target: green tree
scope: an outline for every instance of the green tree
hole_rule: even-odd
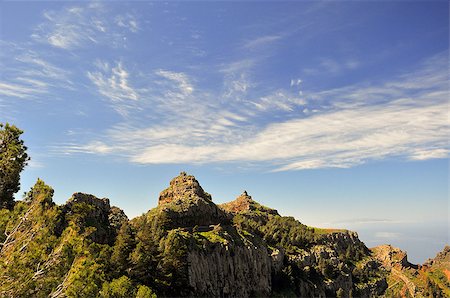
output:
[[[130,256],[134,249],[136,245],[135,236],[134,230],[128,222],[125,222],[121,227],[119,231],[113,248],[113,252],[111,258],[111,262],[115,268],[114,272],[121,273],[125,273],[128,268],[130,268]]]
[[[136,298],[157,298],[157,295],[148,287],[144,285],[139,285],[138,288],[137,295],[136,293]]]
[[[12,208],[14,199],[13,195],[20,189],[20,174],[26,165],[29,158],[26,152],[27,148],[24,144],[24,140],[19,139],[23,131],[13,125],[0,123],[0,208]]]
[[[112,280],[110,283],[106,282],[103,285],[101,293],[101,297],[108,298],[127,298],[136,296],[136,289],[133,285],[132,281],[126,276],[123,276],[119,278]]]

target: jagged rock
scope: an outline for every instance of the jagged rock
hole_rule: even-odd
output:
[[[251,196],[245,191],[233,201],[228,203],[221,204],[220,207],[224,210],[231,213],[239,213],[253,211],[259,211],[274,215],[278,215],[277,210],[266,207],[253,200]]]
[[[128,222],[128,218],[122,209],[119,208],[115,206],[112,206],[108,215],[108,218],[110,226],[116,231],[118,231],[124,222]]]
[[[385,268],[390,269],[395,266],[399,266],[405,268],[410,267],[413,265],[407,261],[407,253],[397,248],[390,245],[381,245],[371,249],[373,253],[375,258],[381,262]]]
[[[158,204],[160,205],[171,202],[177,200],[181,200],[189,198],[194,198],[199,197],[210,201],[212,200],[211,195],[205,192],[202,188],[199,183],[193,175],[189,175],[185,172],[181,172],[179,176],[176,177],[170,181],[170,186],[166,189],[160,193]]]
[[[180,175],[172,179],[168,188],[161,192],[159,199],[158,208],[160,212],[159,219],[159,223],[165,226],[165,228],[174,228],[179,227],[192,228],[195,226],[206,226],[230,223],[231,217],[213,203],[210,195],[204,191],[194,176],[188,175],[183,171]]]
[[[88,236],[92,241],[103,244],[110,244],[114,242],[115,230],[110,226],[109,217],[111,210],[109,199],[105,198],[100,199],[90,194],[78,193],[74,193],[64,206],[63,208],[63,212],[66,216],[67,221],[75,220],[78,226],[84,231],[87,227],[93,227],[96,229]]]

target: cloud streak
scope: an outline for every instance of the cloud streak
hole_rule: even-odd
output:
[[[114,66],[111,66],[107,63],[101,64],[100,68],[103,69],[98,71],[88,72],[87,75],[90,80],[97,88],[99,93],[113,101],[121,101],[138,100],[139,96],[138,92],[132,87],[130,86],[129,79],[130,74],[124,67],[121,62],[117,62]]]
[[[1,58],[6,60],[6,55],[12,61],[7,65],[3,65],[3,74],[0,80],[0,94],[9,97],[24,99],[31,99],[43,94],[48,94],[59,89],[73,89],[73,84],[70,78],[70,72],[47,61],[37,53],[33,51],[26,50],[15,44],[9,43],[1,43],[4,50],[4,57]]]
[[[309,94],[303,98],[287,90],[281,90],[253,99],[234,101],[221,101],[216,98],[227,98],[226,94],[213,94],[196,87],[192,79],[187,74],[164,70],[154,72],[155,83],[147,88],[142,96],[142,104],[150,105],[153,110],[153,116],[160,120],[147,127],[136,123],[126,122],[109,129],[106,138],[95,140],[86,145],[68,146],[78,152],[123,155],[133,163],[146,164],[177,163],[243,162],[267,165],[275,171],[285,171],[335,167],[346,168],[372,161],[393,158],[408,160],[422,160],[447,157],[449,153],[448,138],[450,131],[448,120],[448,93],[446,83],[445,54],[429,59],[414,71],[391,80],[377,83],[355,85]],[[109,76],[99,72],[90,74],[92,80],[102,94],[114,101],[136,100],[140,99],[139,93],[130,87],[127,73],[121,64],[109,68]],[[264,125],[255,123],[268,112],[279,112],[281,121],[273,121]],[[315,107],[315,113],[303,113],[302,108]]]
[[[38,42],[43,42],[60,49],[71,50],[85,47],[92,44],[103,44],[110,46],[117,47],[123,45],[127,32],[136,33],[139,31],[139,23],[136,17],[130,13],[112,16],[108,14],[108,9],[103,5],[99,3],[90,3],[92,4],[81,6],[71,6],[58,11],[47,11],[43,13],[44,21],[36,27],[31,37]],[[117,29],[123,29],[122,31]]]

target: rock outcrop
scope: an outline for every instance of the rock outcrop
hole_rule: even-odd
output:
[[[371,249],[374,257],[383,264],[383,268],[387,271],[388,275],[387,279],[389,287],[385,294],[386,296],[405,297],[448,297],[450,294],[450,247],[446,246],[442,252],[438,253],[434,259],[430,259],[422,265],[411,264],[407,259],[407,254],[400,249],[389,245],[381,245]]]
[[[217,206],[194,177],[183,172],[171,181],[169,187],[161,192],[157,207],[129,221],[124,212],[111,204],[107,198],[101,199],[89,194],[76,193],[61,207],[52,202],[53,189],[39,180],[23,202],[18,202],[13,210],[0,210],[3,216],[0,224],[0,297],[71,297],[75,296],[94,297],[119,287],[126,287],[128,297],[136,297],[138,292],[152,297],[153,290],[160,296],[221,297],[376,297],[450,297],[450,246],[422,266],[409,263],[405,252],[388,245],[377,247],[370,252],[354,231],[323,229],[308,227],[292,217],[281,217],[277,211],[259,204],[246,191],[232,202]]]
[[[397,267],[408,268],[414,265],[408,262],[406,253],[398,248],[394,247],[390,245],[381,245],[376,247],[372,248],[372,251],[376,259],[377,259],[382,263],[385,268],[390,269],[393,267]]]
[[[170,182],[170,186],[160,194],[158,209],[150,213],[152,221],[166,230],[171,244],[165,241],[165,247],[172,247],[178,244],[176,251],[183,252],[178,257],[178,264],[185,264],[179,272],[179,280],[184,281],[180,288],[189,289],[189,295],[197,297],[241,297],[268,296],[276,292],[281,293],[289,287],[289,291],[284,294],[308,297],[324,297],[333,296],[337,293],[345,296],[352,295],[375,296],[383,293],[386,288],[386,282],[383,276],[373,274],[371,284],[357,279],[364,274],[364,270],[378,270],[378,264],[373,260],[360,265],[361,272],[353,274],[355,266],[347,264],[346,258],[360,259],[369,252],[356,233],[343,230],[321,230],[316,236],[313,229],[309,228],[292,218],[283,219],[276,210],[263,206],[257,202],[245,191],[233,201],[218,206],[213,203],[211,196],[206,193],[194,177],[182,172]],[[298,244],[295,248],[283,242],[268,244],[265,240],[278,239],[278,233],[290,233],[284,222],[298,232],[291,241]],[[292,271],[294,284],[285,284],[286,274]],[[276,229],[265,236],[265,229],[259,230],[258,225]],[[243,222],[237,226],[231,221],[237,215]]]
[[[161,205],[175,201],[179,200],[194,199],[201,198],[205,200],[211,201],[211,195],[205,192],[193,175],[189,175],[185,172],[181,172],[180,175],[174,178],[170,182],[170,186],[166,189],[161,192],[158,200],[158,204]]]
[[[212,201],[211,195],[205,192],[198,182],[195,177],[182,172],[180,175],[171,180],[169,187],[161,192],[158,203],[158,209],[160,213],[160,224],[168,228],[174,228],[179,227],[192,228],[196,226],[207,226],[221,224],[226,224],[230,223],[231,218]]]
[[[114,243],[115,237],[123,222],[129,221],[128,219],[122,210],[116,206],[111,207],[109,199],[105,198],[100,199],[92,195],[78,192],[73,194],[71,198],[65,204],[62,209],[66,218],[66,222],[73,221],[83,230],[90,226],[96,229],[88,236],[95,242],[103,244],[110,244]]]
[[[219,205],[222,209],[228,212],[233,213],[239,213],[256,211],[260,211],[269,214],[274,215],[278,215],[277,210],[266,207],[254,201],[250,195],[248,195],[247,191],[245,191],[233,201],[228,203],[226,203]]]

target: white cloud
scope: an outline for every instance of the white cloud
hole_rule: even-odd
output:
[[[13,84],[0,82],[0,94],[7,96],[13,97],[24,98],[31,97],[37,94],[46,92],[46,90],[45,86],[41,88],[36,88],[28,84]]]
[[[120,15],[116,16],[115,21],[116,25],[120,27],[125,28],[129,30],[134,33],[138,32],[139,28],[137,19],[136,18],[136,17],[129,13],[128,13],[124,15]]]
[[[47,61],[34,52],[25,50],[14,44],[10,44],[2,43],[4,55],[8,55],[9,63],[2,67],[3,74],[0,83],[0,94],[10,97],[25,98],[29,99],[34,98],[38,95],[51,93],[58,89],[73,89],[73,83],[69,80],[70,73],[60,67],[58,67]]]
[[[271,111],[278,110],[289,111],[293,111],[297,107],[306,105],[306,100],[302,97],[290,94],[282,90],[279,90],[275,92],[266,96],[261,97],[256,100],[252,101],[252,103],[258,110],[265,111],[269,110]]]
[[[112,100],[113,101],[138,100],[139,98],[138,92],[129,85],[129,77],[130,75],[123,66],[121,62],[119,62],[113,67],[108,68],[108,64],[103,64],[104,68],[101,68],[103,72],[99,71],[93,72],[88,72],[88,76],[91,81],[97,86],[99,93]]]
[[[448,95],[444,54],[438,59],[424,64],[416,70],[388,81],[350,86],[298,96],[287,90],[282,89],[250,100],[244,98],[240,101],[224,100],[226,93],[219,94],[206,91],[194,85],[195,81],[185,73],[162,70],[156,71],[156,77],[143,94],[152,110],[152,121],[147,125],[139,120],[118,125],[108,130],[105,137],[98,140],[107,147],[101,153],[125,155],[131,162],[146,164],[175,163],[246,162],[271,166],[273,170],[281,171],[336,167],[346,168],[372,161],[388,158],[419,160],[448,157],[448,140],[450,126],[448,120]],[[121,84],[120,78],[126,78],[124,69],[119,64],[113,81],[110,76],[96,76],[100,90],[107,94],[115,88],[129,86],[126,80]],[[97,152],[90,147],[83,148],[77,147],[78,152]],[[123,93],[122,88],[113,96]],[[304,114],[304,110],[315,112]]]
[[[194,88],[190,82],[186,74],[178,72],[174,72],[165,70],[157,70],[156,74],[173,82],[177,83],[178,87],[178,88],[182,94],[187,95],[191,94],[194,90]]]
[[[413,153],[410,158],[414,160],[423,160],[439,158],[445,158],[449,155],[450,151],[448,149],[444,149],[439,149],[419,150]]]
[[[126,38],[125,33],[129,32],[136,33],[139,29],[139,24],[137,18],[132,14],[128,13],[124,15],[110,16],[106,13],[109,12],[103,4],[98,3],[94,5],[76,6],[67,7],[57,11],[45,11],[43,14],[45,21],[38,25],[31,36],[35,40],[39,42],[45,42],[55,47],[68,50],[84,47],[93,44],[97,44],[101,43],[113,47],[121,46]],[[122,32],[117,29],[126,29],[126,32]]]

